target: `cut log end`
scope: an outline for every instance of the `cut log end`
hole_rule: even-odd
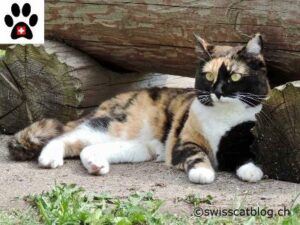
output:
[[[76,115],[76,110],[70,106],[79,105],[82,100],[77,96],[80,96],[80,91],[77,79],[69,75],[70,68],[65,64],[61,63],[54,55],[47,54],[42,47],[36,47],[29,45],[27,46],[16,46],[11,49],[7,49],[5,57],[0,66],[0,83],[1,87],[0,92],[0,125],[3,133],[10,133],[20,129],[26,125],[44,117],[56,117],[59,111],[61,115],[60,117],[64,122]]]
[[[270,98],[265,103],[263,107],[262,112],[257,115],[257,123],[254,130],[255,136],[257,137],[255,147],[259,162],[263,167],[264,172],[271,178],[300,183],[300,117],[300,91],[299,82],[293,82],[277,88],[273,89]]]

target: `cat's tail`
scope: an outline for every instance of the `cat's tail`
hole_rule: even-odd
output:
[[[13,159],[21,161],[33,159],[38,157],[43,147],[52,139],[59,136],[68,131],[72,130],[72,126],[68,125],[64,125],[64,124],[55,119],[43,119],[36,122],[15,134],[8,143],[9,154]]]

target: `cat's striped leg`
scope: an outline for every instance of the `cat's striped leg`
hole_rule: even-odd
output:
[[[194,183],[198,183],[203,184],[212,183],[215,179],[215,173],[214,169],[211,164],[210,160],[205,149],[195,143],[191,142],[185,142],[176,145],[173,150],[172,155],[172,165],[179,167],[183,167],[187,174],[190,181]]]
[[[103,175],[109,172],[109,164],[112,163],[140,162],[152,160],[156,158],[158,153],[152,150],[154,149],[146,142],[135,140],[123,141],[125,140],[115,140],[110,142],[97,144],[88,146],[83,149],[80,155],[81,160],[84,166],[90,174],[99,175]]]

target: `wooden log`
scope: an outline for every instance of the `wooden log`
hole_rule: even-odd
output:
[[[264,172],[271,178],[300,183],[300,81],[296,81],[273,89],[269,99],[264,104],[262,111],[257,116],[257,122],[254,131],[255,136],[257,137],[254,147],[258,156],[258,159],[263,168]]]
[[[17,46],[7,49],[5,57],[0,62],[0,133],[13,133],[23,128],[29,124],[42,118],[56,118],[64,122],[78,118],[99,105],[99,103],[121,92],[156,86],[183,87],[193,87],[194,83],[194,79],[160,74],[122,74],[110,71],[99,65],[97,62],[86,55],[64,44],[52,41],[47,41],[44,46],[37,47],[31,45],[21,46]]]
[[[265,51],[271,78],[273,85],[281,84],[287,81],[300,79],[300,6],[299,1],[259,0],[244,1],[228,0],[213,1],[209,0],[196,1],[192,0],[64,0],[46,0],[46,34],[48,38],[58,38],[93,56],[101,62],[122,68],[127,71],[145,71],[194,76],[195,67],[197,60],[194,51],[194,43],[193,32],[198,33],[213,44],[233,45],[245,43],[254,33],[261,32],[265,41]]]

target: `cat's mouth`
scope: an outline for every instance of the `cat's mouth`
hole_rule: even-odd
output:
[[[210,96],[211,100],[215,103],[231,103],[236,101],[237,99],[237,97],[232,95],[233,96],[228,96],[218,95],[214,93],[211,93]]]
[[[232,103],[238,101],[239,101],[239,99],[238,97],[234,95],[227,96],[220,94],[212,93],[206,92],[208,93],[201,93],[201,95],[198,95],[198,100],[203,104],[207,106],[212,106],[215,104],[213,103],[219,104]]]

